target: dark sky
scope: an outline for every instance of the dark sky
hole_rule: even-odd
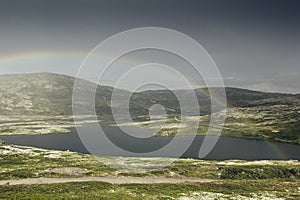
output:
[[[300,1],[296,0],[163,0],[156,1],[130,0],[89,1],[83,0],[58,1],[28,0],[24,1],[14,0],[1,0],[0,5],[0,73],[24,73],[47,71],[75,75],[83,59],[98,43],[115,34],[133,28],[153,26],[173,29],[181,32],[193,38],[205,48],[215,61],[223,76],[226,85],[269,91],[300,93],[300,7]]]

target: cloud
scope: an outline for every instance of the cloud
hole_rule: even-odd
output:
[[[274,76],[270,78],[250,79],[243,79],[231,77],[225,77],[224,80],[226,86],[240,87],[249,89],[254,90],[269,92],[291,93],[300,93],[300,83],[299,76],[300,78],[300,73],[294,72],[295,73],[290,73],[278,75]]]

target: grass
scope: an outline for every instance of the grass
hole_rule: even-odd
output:
[[[52,115],[19,115],[15,116],[11,115],[9,116],[0,116],[0,135],[31,135],[48,134],[69,133],[71,128],[75,127],[74,116],[70,115],[56,115],[58,116]],[[89,116],[82,115],[84,116],[76,116],[78,125],[98,122],[100,120],[91,120]]]
[[[86,169],[91,172],[91,175],[99,176],[116,171],[97,161],[93,156],[75,153],[71,152],[55,151],[50,151],[33,148],[10,146],[0,146],[0,180],[13,179],[27,178],[46,177],[55,177],[68,176],[49,173],[46,173],[45,170],[54,168],[65,167],[75,167],[82,168]]]
[[[14,146],[0,146],[0,180],[32,178],[39,177],[57,177],[104,176],[108,175],[141,177],[150,176],[177,177],[193,177],[215,179],[215,182],[207,183],[156,184],[128,184],[116,185],[99,182],[67,183],[56,184],[36,185],[0,186],[0,199],[126,199],[184,199],[188,197],[194,199],[233,199],[240,198],[245,199],[249,198],[260,199],[264,198],[269,199],[283,198],[288,199],[300,199],[300,163],[297,161],[245,161],[239,160],[217,161],[210,161],[189,159],[147,158],[100,157],[96,159],[93,156],[70,152],[54,151],[26,147]],[[89,170],[89,174],[65,174],[45,173],[45,168],[76,167]],[[174,161],[169,166],[153,171],[142,172],[141,166],[154,170],[163,160]],[[118,170],[105,166],[101,161],[109,162],[116,165],[118,164],[123,166],[122,170]],[[135,171],[138,167],[140,171]]]
[[[234,166],[226,167],[222,168],[221,179],[238,179],[242,180],[249,179],[260,179],[287,178],[293,178],[300,179],[300,169],[299,167],[289,166],[258,166],[252,165],[254,166],[239,166],[241,167]]]
[[[153,158],[138,158],[106,157],[94,157],[90,155],[75,153],[76,152],[53,151],[27,147],[15,146],[0,146],[0,180],[41,177],[82,176],[84,174],[67,175],[48,173],[44,172],[48,169],[68,167],[75,167],[87,170],[89,176],[96,176],[115,175],[143,177],[152,175],[168,177],[177,176],[196,177],[200,178],[219,179],[259,179],[282,178],[300,178],[300,163],[297,161],[240,161],[236,160],[228,161],[212,161],[189,159]],[[164,167],[161,165],[166,163],[169,164]]]
[[[236,180],[220,181],[212,183],[193,183],[171,184],[154,184],[150,185],[142,184],[128,184],[116,185],[98,182],[74,183],[53,184],[45,185],[35,185],[25,186],[25,185],[5,187],[0,187],[0,198],[5,199],[126,199],[170,199],[188,197],[198,199],[222,199],[251,198],[249,197],[260,199],[265,198],[274,199],[278,198],[291,199],[296,199],[300,198],[300,194],[299,190],[300,184],[299,180],[278,180],[276,179],[271,181],[265,180]]]

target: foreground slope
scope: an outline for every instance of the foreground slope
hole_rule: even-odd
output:
[[[96,199],[201,199],[300,199],[300,165],[298,161],[245,161],[239,160],[217,161],[209,161],[189,159],[145,158],[97,157],[70,152],[44,150],[35,148],[15,146],[0,146],[0,183],[4,183],[0,187],[0,199],[7,199]],[[158,169],[160,163],[166,160],[172,160],[174,164]],[[110,163],[110,166],[123,166],[123,170],[117,170],[104,165],[103,163]],[[37,181],[42,180],[41,184],[33,182],[27,185],[27,181]],[[155,171],[144,172],[142,166]],[[114,184],[99,182],[100,180],[114,183]],[[20,185],[9,185],[16,183],[23,183]],[[199,180],[195,184],[192,180]],[[188,181],[182,184],[182,180]],[[70,181],[70,183],[58,183]],[[169,183],[170,179],[175,182]]]

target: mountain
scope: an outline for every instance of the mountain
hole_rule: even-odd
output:
[[[0,75],[0,114],[3,115],[68,115],[72,114],[72,94],[75,78],[70,76],[48,73],[37,73],[33,74],[27,74],[5,75]],[[97,88],[96,99],[97,99],[96,104],[101,108],[108,108],[110,104],[110,98],[113,88],[104,86],[102,86]],[[90,87],[93,83],[84,80],[80,80],[81,84],[79,89],[83,94],[88,91]]]
[[[75,78],[70,76],[48,73],[36,73],[32,74],[24,74],[0,75],[0,115],[68,115],[72,114],[72,94]],[[186,90],[177,90],[173,92],[166,90],[154,90],[132,93],[130,104],[130,113],[134,116],[147,115],[149,107],[155,104],[159,104],[163,105],[169,114],[180,114],[180,105],[174,93],[179,94],[183,98],[189,98],[190,93],[194,92],[198,99],[202,115],[210,114],[210,99],[207,88],[192,91]],[[235,88],[226,88],[227,101],[229,102],[229,107],[252,107],[278,105],[290,105],[288,106],[298,105],[300,101],[300,95],[272,93],[268,93],[248,90]],[[108,86],[98,86],[95,97],[97,113],[101,115],[111,115],[110,101],[113,88]],[[84,95],[89,92],[91,86],[95,86],[95,84],[85,80],[79,79],[80,82],[78,90]],[[82,109],[84,110],[86,102],[82,102]],[[121,93],[129,93],[129,91],[121,90]],[[192,112],[193,106],[186,108]],[[212,88],[212,90],[221,90],[218,88]]]

